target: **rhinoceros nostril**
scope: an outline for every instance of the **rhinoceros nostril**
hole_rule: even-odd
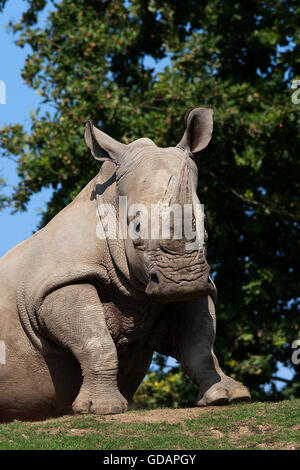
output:
[[[151,273],[151,274],[150,278],[153,283],[157,283],[158,285],[159,281],[158,277],[156,273]]]

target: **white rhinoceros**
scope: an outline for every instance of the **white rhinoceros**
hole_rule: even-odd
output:
[[[0,337],[2,356],[0,363],[0,420],[44,418],[70,412],[104,414],[124,412],[148,369],[154,351],[176,358],[192,380],[201,389],[195,405],[200,406],[222,404],[250,400],[249,390],[223,373],[213,352],[216,325],[214,304],[216,296],[216,288],[210,277],[203,243],[187,248],[186,239],[148,237],[128,211],[134,203],[150,211],[152,206],[159,207],[162,214],[173,202],[180,206],[199,203],[196,193],[198,176],[197,166],[191,157],[209,144],[212,131],[212,109],[198,107],[189,114],[183,138],[176,147],[160,148],[147,138],[141,138],[127,145],[118,142],[95,127],[88,121],[85,134],[86,143],[95,159],[105,161],[98,173],[73,201],[45,227],[0,258]],[[115,237],[107,232],[107,223],[116,221],[122,227]],[[135,223],[133,236],[124,237],[124,229]],[[172,234],[176,228],[174,218],[170,228]],[[118,203],[126,198],[127,207]]]

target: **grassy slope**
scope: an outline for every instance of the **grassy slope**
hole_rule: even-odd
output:
[[[300,400],[276,403],[255,403],[248,405],[243,404],[219,408],[211,408],[203,410],[193,419],[180,419],[175,422],[147,422],[147,412],[129,412],[129,422],[119,422],[117,418],[89,416],[69,416],[37,423],[16,422],[5,424],[0,424],[0,449],[97,449],[102,450],[129,449],[153,449],[176,449],[300,449]],[[163,410],[164,421],[168,414],[167,410]],[[138,422],[133,421],[138,418]]]

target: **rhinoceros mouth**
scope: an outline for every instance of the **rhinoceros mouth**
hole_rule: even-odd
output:
[[[210,268],[205,258],[202,250],[175,254],[165,250],[158,249],[149,254],[150,262],[150,266],[149,281],[145,291],[148,295],[153,296],[163,301],[171,301],[189,299],[195,298],[211,294],[214,287],[210,280],[209,276]]]

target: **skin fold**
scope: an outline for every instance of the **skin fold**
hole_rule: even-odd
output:
[[[0,339],[5,345],[5,363],[0,365],[0,422],[15,419],[40,419],[72,412],[77,413],[111,414],[124,412],[147,371],[154,351],[176,358],[194,383],[200,386],[196,406],[216,405],[250,400],[249,390],[223,373],[213,352],[216,329],[215,305],[216,299],[216,288],[210,277],[204,247],[186,250],[185,240],[153,238],[144,234],[136,224],[136,238],[98,236],[104,229],[103,220],[99,212],[105,203],[108,208],[106,220],[116,217],[118,224],[123,221],[127,227],[133,220],[119,205],[119,197],[126,196],[128,207],[139,202],[151,212],[151,205],[158,204],[161,210],[175,202],[182,208],[186,202],[193,204],[199,201],[197,195],[198,174],[194,156],[208,145],[212,131],[212,109],[198,107],[188,115],[184,136],[176,147],[160,148],[144,137],[125,146],[97,129],[90,120],[86,125],[85,140],[94,158],[104,162],[99,172],[70,204],[45,227],[7,253],[0,261]]]

